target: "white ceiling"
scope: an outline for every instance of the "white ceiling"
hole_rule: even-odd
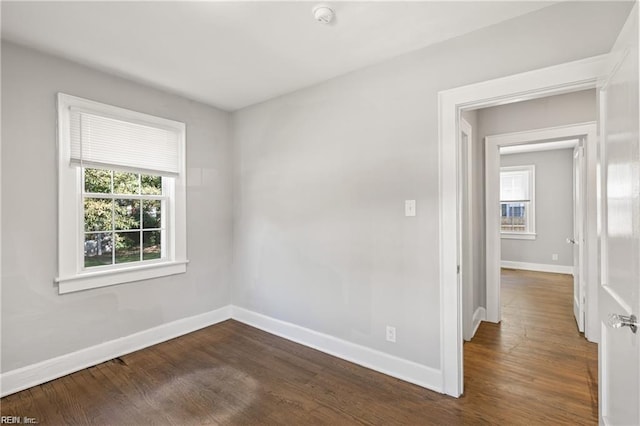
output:
[[[231,111],[287,93],[375,63],[533,11],[558,2],[511,1],[493,2],[476,1],[470,2],[328,2],[336,13],[336,21],[327,27],[317,23],[312,14],[313,2],[240,2],[14,2],[2,1],[2,37],[29,46]]]

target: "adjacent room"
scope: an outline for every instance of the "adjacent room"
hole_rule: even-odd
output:
[[[635,315],[640,307],[639,232],[638,151],[638,6],[636,1],[396,1],[385,2],[111,1],[1,1],[1,250],[0,409],[3,423],[74,424],[582,424],[640,422],[640,389],[640,353]]]

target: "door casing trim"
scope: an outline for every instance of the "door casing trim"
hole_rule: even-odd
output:
[[[447,90],[438,93],[439,112],[438,116],[439,128],[439,226],[440,290],[440,365],[443,377],[443,390],[448,395],[459,397],[463,391],[463,369],[462,292],[457,279],[457,259],[460,243],[458,230],[460,213],[458,192],[460,175],[457,164],[460,146],[459,134],[460,116],[461,111],[482,108],[594,88],[608,73],[608,54],[594,57]]]
[[[500,296],[500,269],[502,264],[500,250],[501,243],[498,204],[500,160],[499,147],[539,143],[558,140],[575,139],[581,140],[584,150],[586,207],[583,213],[584,245],[583,264],[581,270],[581,283],[586,299],[586,305],[594,308],[589,310],[590,314],[585,322],[585,336],[588,340],[598,342],[599,336],[597,305],[597,267],[598,262],[597,248],[597,122],[587,122],[488,136],[485,140],[485,177],[486,261],[486,308],[488,321],[498,323],[501,319]]]

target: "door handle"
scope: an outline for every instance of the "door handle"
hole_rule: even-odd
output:
[[[572,244],[576,245],[578,243],[573,239],[567,238],[566,241],[568,244]]]
[[[637,317],[634,315],[627,316],[615,314],[610,314],[608,318],[608,323],[612,328],[616,328],[629,327],[634,335],[637,331],[638,327]]]

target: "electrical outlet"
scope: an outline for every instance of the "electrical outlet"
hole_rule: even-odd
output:
[[[557,261],[558,259],[558,254],[552,254],[552,260]]]
[[[387,326],[386,329],[386,340],[390,342],[396,342],[396,328],[391,326]]]

